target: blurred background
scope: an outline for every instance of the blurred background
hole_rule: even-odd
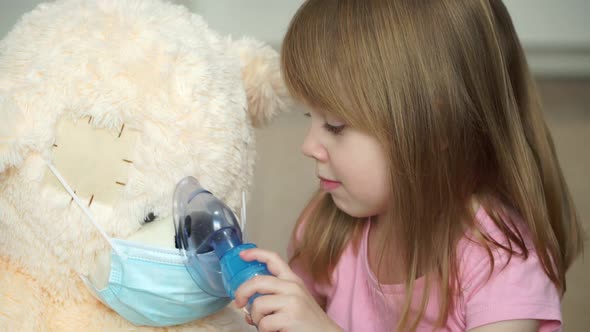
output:
[[[590,125],[590,20],[590,0],[503,0],[510,12],[538,84],[545,108],[546,118],[554,139],[561,164],[585,229],[590,231]],[[314,172],[314,164],[300,153],[300,145],[306,132],[306,120],[295,106],[292,112],[282,115],[267,127],[257,131],[257,160],[254,185],[248,204],[248,225],[246,231],[249,240],[262,247],[278,252],[286,258],[286,247],[294,223],[305,204],[318,185]],[[183,5],[205,17],[211,27],[219,32],[237,37],[247,35],[267,42],[278,50],[290,19],[303,0],[178,0],[173,2]],[[568,273],[568,289],[563,301],[564,332],[590,331],[590,263],[581,256]],[[31,10],[42,1],[28,0],[0,0],[0,37],[4,36],[24,13]]]

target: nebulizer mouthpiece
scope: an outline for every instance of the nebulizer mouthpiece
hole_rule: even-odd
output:
[[[187,256],[186,266],[189,273],[201,289],[214,296],[235,298],[235,292],[241,284],[256,275],[270,275],[265,264],[256,261],[246,262],[239,257],[239,253],[244,250],[257,247],[251,243],[243,243],[242,232],[236,216],[232,210],[210,192],[203,188],[194,177],[187,177],[178,182],[174,195],[173,211],[175,228],[176,233],[175,238],[176,247],[184,250]],[[254,295],[249,301],[250,303],[258,295]]]

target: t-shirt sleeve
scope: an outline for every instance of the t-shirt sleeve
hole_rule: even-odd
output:
[[[462,271],[462,297],[467,330],[492,323],[509,320],[538,320],[540,324],[540,331],[561,331],[561,323],[560,296],[556,287],[545,273],[541,263],[534,249],[530,250],[528,258],[515,255],[509,260],[509,256],[505,251],[493,250],[494,260],[494,269],[490,276],[490,261],[486,249],[479,247],[472,249],[461,264],[468,269]]]

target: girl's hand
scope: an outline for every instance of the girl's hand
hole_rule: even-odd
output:
[[[250,317],[245,317],[248,323],[256,325],[259,332],[282,331],[280,332],[317,331],[325,332],[341,330],[325,313],[307,290],[303,282],[277,254],[263,249],[255,248],[242,251],[239,256],[246,261],[256,260],[266,264],[269,271],[274,276],[256,276],[239,287],[235,294],[235,304],[240,308],[245,306],[249,298],[256,293],[265,294],[255,299],[250,310]]]

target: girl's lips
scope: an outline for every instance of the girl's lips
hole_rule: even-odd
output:
[[[341,186],[341,183],[337,181],[325,180],[327,179],[320,178],[320,188],[325,191],[331,191],[336,189]]]

